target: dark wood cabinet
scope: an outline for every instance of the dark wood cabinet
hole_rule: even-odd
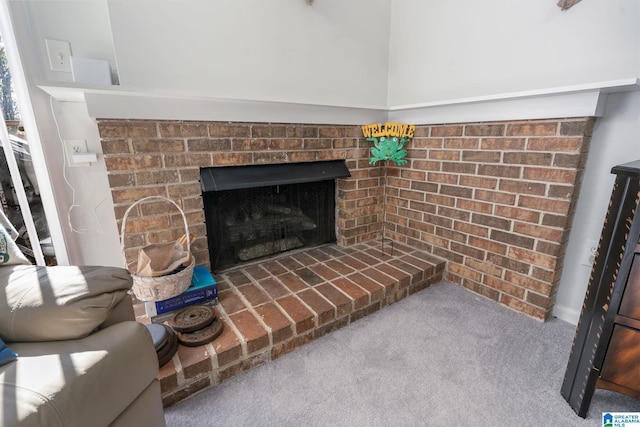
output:
[[[640,331],[636,329],[628,327],[622,324],[615,324],[602,369],[598,380],[595,386],[616,391],[638,398],[640,397],[640,353]]]
[[[639,210],[640,192],[640,160],[615,167],[611,170],[616,176],[594,263],[561,390],[563,396],[579,416],[586,417],[595,388],[609,389],[640,399],[640,214]]]

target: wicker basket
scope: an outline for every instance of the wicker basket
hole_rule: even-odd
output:
[[[133,279],[132,291],[139,300],[146,301],[156,301],[165,300],[183,293],[191,284],[193,272],[195,264],[195,260],[192,255],[190,265],[177,272],[163,276],[153,277],[140,276],[133,274],[136,272],[137,262],[135,261],[127,265],[127,267]],[[139,200],[134,203],[126,210],[122,220],[121,233],[121,250],[126,261],[124,242],[127,218],[131,209],[140,203],[153,199],[160,199],[172,203],[179,211],[182,217],[184,223],[186,239],[186,249],[190,254],[190,244],[188,224],[184,213],[177,203],[170,199],[160,196],[150,196]]]

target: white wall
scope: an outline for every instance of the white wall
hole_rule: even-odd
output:
[[[640,2],[627,0],[583,1],[566,11],[561,11],[554,1],[526,0],[460,0],[453,2],[434,0],[392,0],[392,33],[390,45],[389,80],[389,105],[394,106],[417,104],[435,101],[547,88],[621,79],[640,76]]]
[[[260,1],[252,0],[128,1],[108,0],[121,85],[130,87],[186,91],[222,98],[278,101],[353,106],[386,107],[387,61],[390,22],[389,15],[391,0],[318,0],[311,7],[303,0],[278,0]]]
[[[79,1],[65,1],[29,0],[31,1],[11,2],[17,4],[22,3],[26,11],[30,24],[28,29],[40,66],[38,70],[32,70],[40,80],[53,81],[72,81],[71,73],[52,71],[49,65],[45,42],[46,38],[71,42],[71,56],[85,57],[109,61],[113,69],[116,65],[107,6],[105,0]]]
[[[64,184],[64,189],[68,196],[68,204],[64,206],[63,227],[70,243],[69,248],[71,263],[89,265],[107,265],[122,266],[123,256],[120,250],[120,243],[106,167],[102,153],[99,133],[94,120],[89,117],[84,103],[74,102],[59,102],[53,101],[53,105],[56,121],[63,139],[76,140],[85,140],[89,153],[98,153],[98,161],[89,165],[72,166],[65,155],[60,171]],[[63,150],[61,145],[59,151]]]
[[[575,217],[564,262],[564,267],[554,309],[554,315],[572,323],[577,324],[589,279],[591,267],[582,265],[583,250],[587,239],[599,240],[615,176],[611,174],[611,168],[617,165],[640,159],[640,92],[609,95],[604,116],[596,121],[587,164]]]

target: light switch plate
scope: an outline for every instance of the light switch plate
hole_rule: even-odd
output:
[[[45,42],[47,49],[51,71],[71,72],[71,49],[69,41],[64,41],[49,39],[45,39]]]

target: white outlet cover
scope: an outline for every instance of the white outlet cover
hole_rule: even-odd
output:
[[[77,162],[72,155],[77,154],[84,154],[88,152],[86,140],[64,140],[65,151],[66,159],[66,167],[90,166],[90,163],[84,162]]]
[[[584,246],[583,253],[581,259],[581,264],[587,266],[591,267],[593,264],[597,250],[599,242],[597,240],[587,239]]]

